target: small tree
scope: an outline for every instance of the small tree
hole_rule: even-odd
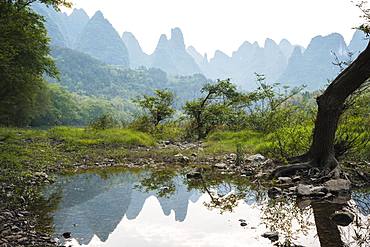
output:
[[[256,73],[257,89],[249,93],[249,98],[253,101],[248,105],[246,107],[246,111],[248,115],[247,121],[247,125],[254,130],[261,131],[265,133],[269,133],[274,131],[281,126],[285,119],[294,111],[292,101],[294,101],[294,97],[301,93],[304,87],[296,87],[291,89],[287,86],[282,86],[278,83],[269,84],[264,75]]]
[[[204,96],[195,100],[186,103],[184,110],[189,117],[192,123],[192,129],[196,134],[198,139],[204,138],[215,128],[222,125],[230,125],[236,118],[240,117],[240,114],[244,114],[243,108],[245,104],[250,104],[250,99],[248,95],[238,92],[235,85],[231,83],[229,79],[225,80],[219,80],[214,84],[206,84],[201,90]]]
[[[148,114],[151,122],[154,126],[158,126],[159,123],[164,120],[169,118],[173,115],[175,111],[173,107],[172,107],[174,99],[174,94],[167,90],[155,90],[155,95],[151,96],[145,95],[141,98],[133,100],[137,104]]]

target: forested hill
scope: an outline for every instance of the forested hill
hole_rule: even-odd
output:
[[[182,105],[185,101],[198,96],[202,86],[209,81],[202,74],[195,74],[191,76],[169,76],[163,71],[159,69],[142,67],[137,69],[129,69],[123,66],[109,65],[98,60],[84,53],[67,48],[63,48],[54,46],[51,53],[60,72],[60,80],[48,79],[52,82],[57,82],[70,91],[83,95],[103,97],[107,99],[111,99],[118,97],[129,100],[143,94],[150,94],[156,89],[168,89],[174,92],[177,97],[177,105]]]

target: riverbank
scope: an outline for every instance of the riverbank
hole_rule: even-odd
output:
[[[252,181],[252,183],[275,189],[274,195],[296,195],[299,184],[315,184],[316,187],[304,188],[308,191],[318,192],[319,182],[305,179],[305,174],[289,178],[269,179],[269,173],[281,163],[258,154],[252,155],[257,150],[249,149],[237,149],[237,144],[215,138],[205,142],[184,142],[158,141],[148,134],[126,129],[93,130],[78,128],[61,127],[48,130],[9,129],[4,128],[0,129],[0,160],[1,164],[0,181],[0,217],[2,228],[0,228],[0,246],[27,246],[31,243],[47,246],[54,246],[58,244],[49,236],[52,232],[52,225],[47,216],[49,212],[39,212],[37,208],[51,209],[55,206],[53,201],[45,201],[41,194],[41,190],[45,185],[53,183],[55,176],[65,173],[75,173],[94,169],[103,170],[110,167],[125,168],[171,169],[183,170],[186,177],[194,182],[208,172],[213,171],[218,174],[235,176]],[[353,187],[365,187],[369,185],[369,164],[362,162],[343,162],[342,167],[343,173],[352,183]],[[323,197],[328,195],[329,190],[324,194],[319,194]],[[251,138],[250,143],[256,143]]]

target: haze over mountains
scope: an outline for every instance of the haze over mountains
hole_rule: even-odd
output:
[[[317,36],[313,38],[307,48],[292,44],[287,40],[283,40],[278,43],[268,38],[262,47],[257,42],[251,43],[246,41],[230,56],[220,51],[216,51],[213,57],[209,58],[206,54],[202,55],[192,45],[186,48],[183,35],[179,27],[171,30],[171,37],[161,34],[156,49],[152,54],[144,53],[133,33],[127,32],[120,35],[99,10],[91,19],[83,9],[74,9],[70,15],[63,13],[58,13],[41,5],[35,5],[34,9],[45,17],[52,46],[65,47],[85,53],[105,63],[135,69],[143,66],[149,68],[158,68],[170,75],[191,75],[200,73],[213,80],[229,78],[244,89],[251,89],[255,87],[255,73],[265,74],[269,81],[296,86],[306,84],[310,90],[315,90],[325,85],[328,79],[333,79],[339,72],[339,68],[333,64],[336,55],[339,60],[347,61],[349,52],[353,53],[353,59],[366,47],[367,41],[362,32],[356,31],[351,42],[347,45],[342,35],[335,33],[325,36]]]

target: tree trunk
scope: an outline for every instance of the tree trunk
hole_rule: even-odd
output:
[[[367,47],[352,64],[341,73],[328,87],[322,95],[317,98],[318,109],[312,143],[308,154],[313,160],[313,164],[321,168],[334,168],[333,166],[336,162],[334,154],[334,145],[335,135],[340,116],[345,108],[345,102],[347,98],[359,88],[364,83],[370,78],[370,42]]]
[[[313,140],[310,148],[307,154],[301,156],[297,159],[293,160],[295,162],[305,162],[298,165],[294,165],[285,167],[281,167],[274,171],[273,175],[275,176],[288,175],[298,170],[305,169],[311,167],[316,167],[323,170],[325,169],[330,170],[334,169],[338,163],[335,157],[334,147],[335,135],[340,117],[345,107],[346,99],[364,84],[370,77],[370,41],[367,47],[352,63],[352,64],[342,71],[328,87],[322,95],[317,98],[318,112],[316,117],[315,126],[313,134]]]
[[[336,95],[329,92],[325,90],[325,93],[317,98],[318,112],[316,118],[315,125],[312,143],[308,155],[311,161],[313,166],[320,168],[328,168],[331,170],[336,167],[337,163],[335,156],[334,146],[335,136],[336,131],[341,113],[343,112],[345,102],[340,100],[336,100]]]
[[[345,246],[341,238],[341,234],[339,230],[337,225],[329,217],[337,210],[342,210],[343,206],[336,204],[330,203],[312,202],[311,205],[313,210],[316,228],[320,243],[321,246],[330,247],[341,247]]]

